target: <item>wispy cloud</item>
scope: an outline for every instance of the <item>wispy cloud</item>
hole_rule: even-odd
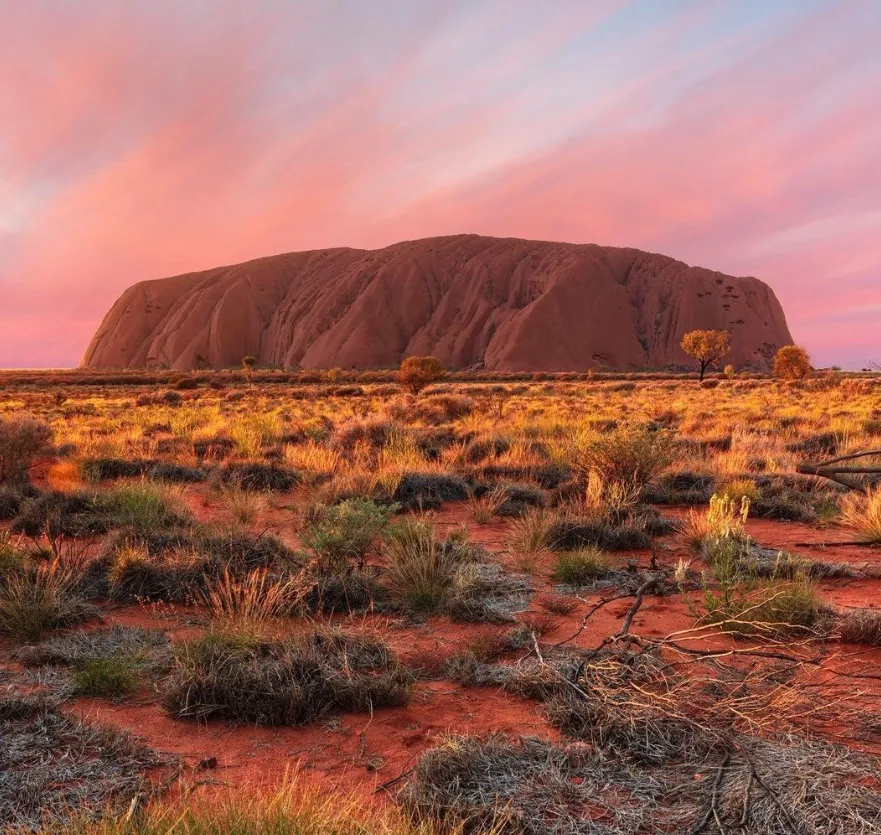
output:
[[[867,2],[672,2],[483,0],[479,2],[308,2],[209,0],[57,4],[38,1],[0,6],[0,266],[0,366],[75,364],[104,311],[131,282],[302,247],[384,245],[404,238],[466,231],[637,246],[735,273],[756,274],[776,287],[795,335],[821,361],[861,365],[879,331],[870,315],[849,317],[840,311],[876,310],[881,301],[881,113],[876,100],[881,81],[881,6]]]

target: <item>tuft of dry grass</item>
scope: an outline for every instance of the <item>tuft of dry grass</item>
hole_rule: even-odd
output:
[[[225,568],[221,575],[209,585],[204,598],[213,618],[229,627],[253,629],[275,619],[291,614],[301,600],[304,593],[303,586],[293,578],[283,580],[270,576],[266,569],[251,571],[243,577],[237,577]]]
[[[866,493],[853,492],[844,496],[841,502],[841,523],[853,530],[865,541],[875,543],[881,542],[881,486],[868,489]]]
[[[96,608],[86,601],[79,589],[80,574],[74,567],[63,564],[60,558],[35,565],[27,564],[0,577],[0,635],[6,635],[19,640],[37,642],[52,630],[75,625],[95,617],[98,613]]]
[[[531,510],[513,521],[508,536],[507,545],[513,552],[523,554],[536,554],[548,550],[551,545],[551,535],[555,519],[554,514],[542,508]]]
[[[841,618],[839,628],[841,640],[850,643],[857,643],[875,646],[881,646],[881,611],[872,609],[859,609],[849,611]]]
[[[247,525],[256,521],[269,508],[269,503],[264,495],[256,492],[243,490],[235,486],[229,485],[221,487],[220,493],[222,510],[224,514],[232,524]]]
[[[749,511],[750,502],[748,497],[742,496],[739,503],[729,496],[722,494],[714,494],[710,500],[709,508],[703,515],[691,510],[682,525],[682,531],[693,550],[700,551],[707,542],[714,539],[732,539],[744,542],[746,537],[745,526]]]

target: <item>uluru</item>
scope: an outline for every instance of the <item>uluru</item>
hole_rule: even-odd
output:
[[[338,248],[280,254],[233,265],[133,284],[112,306],[92,339],[81,364],[91,368],[167,368],[182,370],[237,366],[248,354],[260,365],[311,368],[379,368],[396,366],[406,355],[435,355],[447,368],[481,368],[500,371],[577,371],[596,367],[630,370],[667,367],[691,363],[678,345],[683,334],[694,329],[728,330],[732,336],[729,361],[737,367],[767,370],[776,349],[792,342],[782,308],[770,286],[753,277],[735,277],[637,249],[468,235],[406,241],[376,250]]]

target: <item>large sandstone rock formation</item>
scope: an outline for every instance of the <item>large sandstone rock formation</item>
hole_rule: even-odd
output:
[[[95,368],[217,368],[237,366],[245,355],[255,356],[259,365],[314,368],[392,367],[407,355],[434,355],[450,368],[481,365],[488,369],[516,371],[655,368],[691,362],[678,347],[682,334],[695,328],[728,329],[732,335],[731,361],[738,367],[766,368],[776,348],[792,342],[781,307],[771,288],[755,278],[737,278],[633,249],[462,235],[405,242],[375,251],[341,248],[279,255],[230,266],[135,284],[124,292],[105,317],[86,352],[83,365]]]

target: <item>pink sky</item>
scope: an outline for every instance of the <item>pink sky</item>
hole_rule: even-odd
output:
[[[79,1],[0,3],[0,368],[76,365],[105,311],[131,282],[285,251],[336,246],[376,247],[409,238],[466,232],[640,247],[734,274],[755,274],[775,287],[795,336],[819,363],[859,367],[881,354],[881,5],[873,0],[637,0],[464,0],[460,2],[229,0]]]

